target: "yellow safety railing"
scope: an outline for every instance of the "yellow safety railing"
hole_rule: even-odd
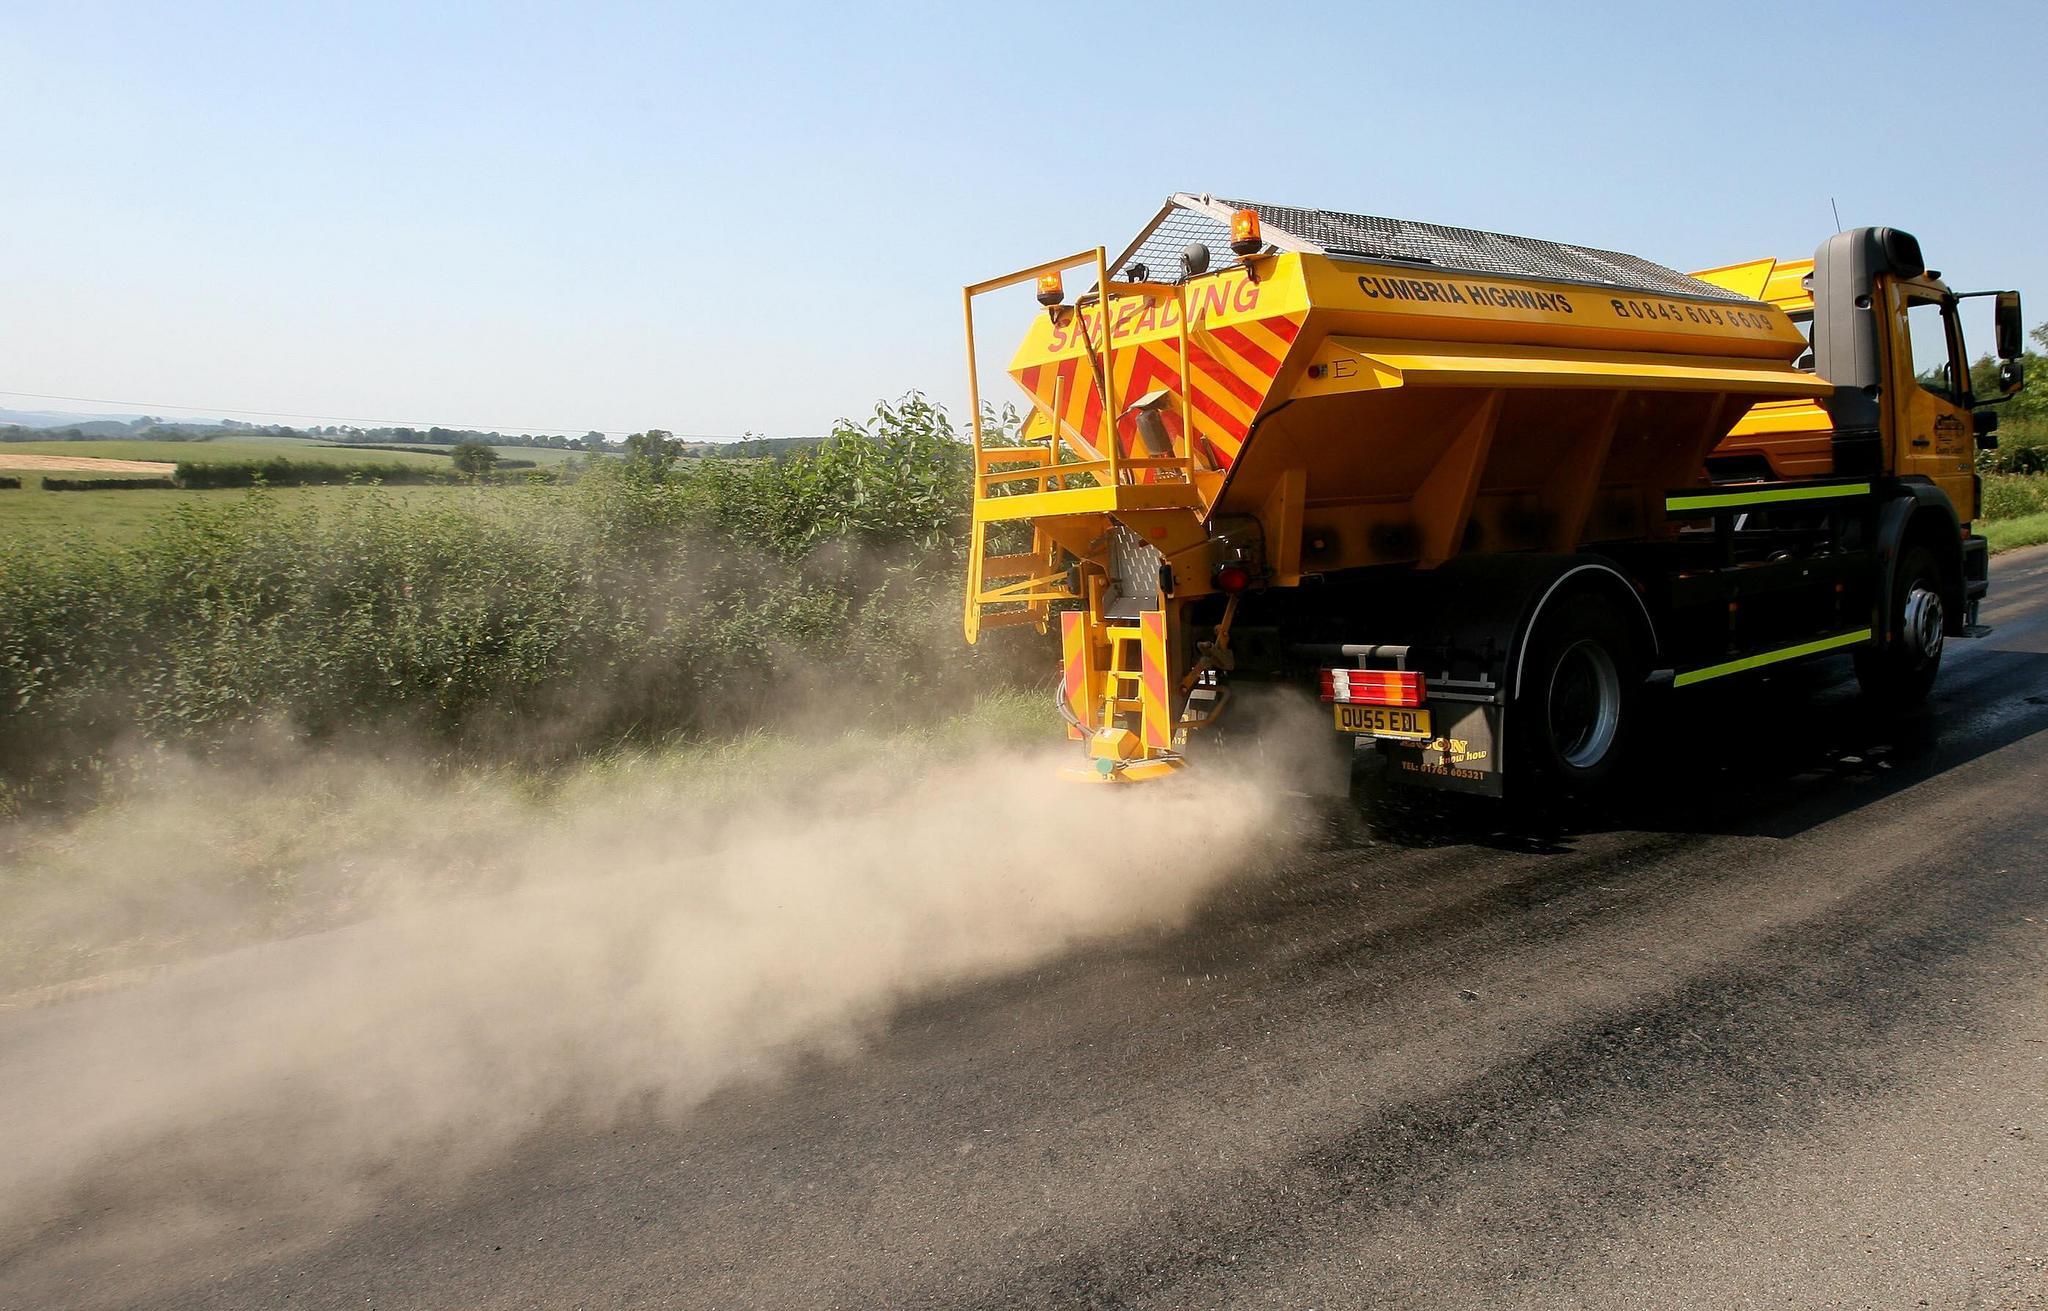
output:
[[[1037,491],[1065,489],[1073,476],[1089,475],[1107,487],[1123,483],[1130,474],[1148,470],[1174,470],[1186,474],[1192,469],[1194,429],[1190,369],[1188,302],[1185,285],[1125,284],[1139,295],[1170,291],[1178,305],[1180,436],[1175,453],[1169,457],[1130,458],[1121,453],[1115,428],[1122,411],[1116,389],[1114,333],[1116,289],[1109,279],[1105,248],[1100,246],[963,287],[963,302],[969,381],[970,422],[977,498],[986,498],[994,487],[1017,482],[1035,482]],[[1100,342],[1088,339],[1085,316],[1079,321],[1094,380],[1102,395],[1098,432],[1081,434],[1094,446],[1096,458],[1062,462],[1060,457],[1065,431],[1063,386],[1056,374],[1049,414],[1052,431],[1043,455],[1022,447],[986,448],[982,424],[974,302],[976,297],[1086,264],[1094,265],[1097,289],[1093,298],[1100,306]],[[998,472],[991,466],[1006,463],[1039,466]],[[1076,315],[1091,298],[1086,295],[1076,298]]]
[[[1090,357],[1104,395],[1103,409],[1109,439],[1098,446],[1111,483],[1117,481],[1118,454],[1114,438],[1114,412],[1112,406],[1114,387],[1113,352],[1108,311],[1110,297],[1105,247],[1099,247],[1042,263],[964,287],[963,300],[969,380],[970,423],[974,454],[974,467],[978,475],[986,476],[973,299],[978,296],[1092,262],[1097,272],[1097,285],[1104,303],[1103,329],[1099,352],[1089,343]],[[1055,452],[1060,436],[1060,413],[1053,411]],[[977,495],[986,495],[981,485],[977,484]]]
[[[1056,601],[1081,600],[1068,573],[1057,568],[1057,549],[1043,527],[1034,527],[1032,551],[986,555],[991,527],[998,521],[1068,513],[1113,513],[1126,508],[1196,508],[1194,441],[1187,292],[1185,286],[1146,282],[1112,284],[1104,247],[1097,247],[963,287],[975,507],[968,552],[964,631],[971,643],[983,628],[1030,623],[1044,630]],[[1066,380],[1055,371],[1050,405],[1038,398],[1019,445],[989,446],[982,420],[975,313],[977,296],[1092,264],[1097,286],[1065,312],[1076,314],[1091,378],[1081,385],[1097,386],[1102,400],[1095,432],[1083,432],[1066,421]],[[1116,375],[1115,306],[1120,297],[1172,298],[1179,308],[1180,433],[1167,455],[1123,452],[1117,434],[1122,411]],[[1099,331],[1090,334],[1086,309],[1099,308]],[[1139,487],[1149,473],[1160,486]],[[1041,414],[1048,428],[1033,436]],[[1091,623],[1100,619],[1095,606],[1090,606]],[[1007,607],[985,615],[984,607]]]

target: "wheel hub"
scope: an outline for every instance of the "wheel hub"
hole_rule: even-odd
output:
[[[1914,655],[1924,660],[1932,660],[1941,654],[1944,637],[1944,614],[1939,593],[1916,584],[1908,594],[1904,610],[1902,641]]]
[[[1549,691],[1549,725],[1558,754],[1573,768],[1586,769],[1598,764],[1613,746],[1620,717],[1621,685],[1618,669],[1606,649],[1597,642],[1582,639],[1565,650],[1555,667]]]

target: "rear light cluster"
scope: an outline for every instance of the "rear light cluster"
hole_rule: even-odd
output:
[[[1334,668],[1320,671],[1320,696],[1323,701],[1341,704],[1417,707],[1423,704],[1426,694],[1424,678],[1420,672]]]
[[[1252,571],[1246,564],[1233,561],[1218,567],[1212,575],[1211,583],[1216,590],[1228,594],[1237,594],[1247,589],[1253,581]]]

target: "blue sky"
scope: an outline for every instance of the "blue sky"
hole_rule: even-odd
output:
[[[137,4],[0,0],[0,392],[509,428],[808,433],[914,387],[953,403],[963,394],[958,285],[1087,244],[1119,244],[1172,190],[1185,189],[1476,226],[1620,249],[1684,268],[1812,250],[1833,220],[1906,227],[1956,285],[2021,287],[2033,321],[2048,319],[2048,161],[2034,88],[2048,66],[2048,12],[2037,3],[1697,5],[1225,5],[795,6],[768,4]],[[109,409],[0,394],[8,408]]]

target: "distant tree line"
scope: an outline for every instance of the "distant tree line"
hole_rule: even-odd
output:
[[[822,437],[745,437],[731,441],[693,441],[677,438],[667,430],[648,429],[615,441],[595,429],[582,435],[510,433],[440,427],[317,425],[303,427],[235,421],[176,421],[143,415],[131,421],[96,420],[58,427],[31,427],[17,423],[0,425],[0,442],[109,440],[204,441],[218,438],[259,436],[310,439],[346,445],[400,449],[416,446],[455,446],[520,447],[632,455],[645,454],[651,441],[671,459],[712,458],[778,458],[818,447]]]

